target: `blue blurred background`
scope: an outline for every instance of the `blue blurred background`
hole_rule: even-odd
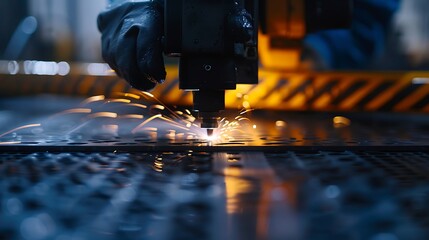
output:
[[[107,0],[1,0],[0,5],[0,60],[34,60],[80,62],[102,62],[100,51],[100,35],[96,26],[96,15],[107,6]],[[429,18],[426,14],[429,10],[429,0],[398,0],[396,5],[388,10],[394,12],[385,25],[382,36],[371,36],[377,43],[378,50],[362,65],[362,69],[399,70],[426,70],[429,65]],[[383,14],[383,7],[375,10],[369,10],[369,14],[375,16]],[[356,0],[364,6],[368,0]],[[380,1],[373,1],[374,6],[379,5]],[[347,68],[341,65],[341,69]],[[375,52],[371,49],[367,51]]]

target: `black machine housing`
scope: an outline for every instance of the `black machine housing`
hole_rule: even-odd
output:
[[[201,127],[206,128],[217,128],[217,123],[216,119],[220,111],[225,108],[225,90],[234,90],[237,84],[258,84],[258,30],[271,37],[270,44],[275,47],[287,48],[292,47],[301,47],[301,43],[307,33],[330,29],[347,28],[351,22],[353,6],[353,0],[165,0],[165,46],[164,50],[167,55],[180,57],[179,77],[181,89],[193,92],[194,102],[194,110],[198,111],[202,122]],[[252,16],[254,33],[252,39],[246,42],[235,42],[229,21],[235,4],[244,9]],[[298,33],[286,31],[278,28],[278,24],[287,28],[293,24],[302,25],[304,30]]]
[[[236,84],[258,84],[258,51],[256,30],[252,39],[246,42],[235,42],[228,25],[228,21],[235,3],[252,15],[254,29],[258,29],[258,0],[165,0],[165,54],[180,57],[179,77],[181,89],[193,92],[194,100],[194,109],[200,113],[203,128],[213,128],[217,127],[213,118],[216,118],[217,113],[225,108],[225,90],[232,90],[236,88]]]

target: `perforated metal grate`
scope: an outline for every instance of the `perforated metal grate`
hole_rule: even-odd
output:
[[[35,153],[33,154],[0,154],[0,213],[0,239],[54,239],[58,237],[75,237],[83,239],[170,239],[176,236],[180,239],[207,239],[212,233],[210,228],[201,228],[200,220],[209,223],[212,217],[212,201],[205,195],[177,198],[172,198],[181,194],[195,194],[206,191],[212,180],[209,176],[202,174],[210,170],[211,154],[197,153],[190,155],[186,153],[132,154],[110,154],[96,153],[92,154],[74,153]],[[180,232],[172,231],[171,227],[185,229]],[[170,223],[174,220],[175,224]]]
[[[124,153],[0,153],[0,239],[51,239],[73,237],[84,239],[281,239],[375,239],[385,237],[393,237],[397,239],[426,239],[429,227],[428,186],[429,152],[387,152],[325,151],[270,153],[244,152],[213,153],[186,151],[182,152]]]
[[[387,234],[398,239],[424,239],[429,225],[429,207],[422,203],[429,200],[429,174],[429,154],[425,152],[364,152],[343,151],[339,152],[290,152],[279,154],[267,154],[268,161],[279,177],[286,181],[298,178],[307,186],[301,188],[301,197],[308,200],[301,205],[307,223],[309,240],[319,237],[333,236],[347,239],[371,239],[376,232]]]

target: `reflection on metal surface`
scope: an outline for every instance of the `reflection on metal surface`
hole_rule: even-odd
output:
[[[162,172],[163,170],[163,160],[162,155],[160,155],[156,157],[153,165],[154,170],[158,172]]]
[[[240,236],[244,237],[249,233],[249,238],[256,239],[271,239],[276,236],[281,236],[285,239],[300,239],[298,231],[301,227],[299,222],[296,218],[296,213],[298,205],[297,182],[292,179],[289,181],[280,181],[270,167],[264,156],[259,153],[228,153],[226,154],[218,154],[215,160],[215,170],[221,171],[225,182],[226,204],[226,209],[228,213],[230,234],[228,238],[233,239],[237,238],[237,231],[245,226],[250,232],[245,234],[241,233]],[[251,215],[257,216],[252,219],[247,218]]]
[[[287,123],[284,121],[279,120],[275,122],[276,127],[283,128],[287,127]]]
[[[227,214],[235,214],[239,213],[243,211],[242,206],[243,203],[240,200],[240,196],[244,194],[252,192],[254,189],[252,185],[249,180],[244,179],[237,175],[238,170],[233,168],[225,169],[225,182],[227,202]]]
[[[337,116],[333,118],[333,123],[335,128],[337,128],[346,127],[351,125],[351,123],[350,119],[349,119],[345,117],[339,116]]]
[[[222,152],[211,154],[206,152],[182,151],[178,152],[136,153],[54,153],[46,152],[6,154],[0,153],[0,171],[2,175],[0,202],[2,206],[0,236],[4,239],[35,238],[28,235],[37,230],[40,238],[54,239],[78,236],[83,239],[199,239],[374,239],[384,235],[401,239],[422,240],[427,238],[428,207],[428,152],[331,151],[261,153],[257,152]]]

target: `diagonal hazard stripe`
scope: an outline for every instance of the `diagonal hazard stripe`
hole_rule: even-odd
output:
[[[251,107],[266,109],[287,110],[327,110],[334,111],[367,110],[372,111],[376,110],[395,111],[429,111],[429,84],[426,84],[425,80],[429,81],[429,72],[380,72],[376,73],[354,72],[332,72],[316,73],[300,72],[294,73],[288,72],[261,70],[260,75],[261,80],[259,85],[238,85],[236,91],[226,91],[226,106],[230,108],[239,108],[243,106],[243,101],[248,101]],[[3,76],[3,83],[2,94],[7,95],[45,93],[72,94],[86,95],[103,94],[107,95],[113,92],[136,92],[126,82],[116,77],[104,77],[69,75],[64,77],[53,76],[16,75],[18,76]],[[169,76],[166,82],[158,86],[154,91],[154,95],[167,104],[176,105],[188,105],[192,104],[191,94],[178,89],[177,68],[168,68]]]
[[[106,92],[110,95],[113,93],[118,92],[123,92],[120,89],[121,87],[122,89],[124,84],[120,83],[117,79],[112,79],[112,81],[108,83],[106,83],[105,88]]]
[[[251,95],[251,99],[249,99],[252,105],[261,105],[260,102],[267,94],[269,92],[276,87],[277,83],[277,81],[280,77],[280,74],[276,73],[270,74],[260,74],[260,82],[257,86],[253,84],[250,90],[246,95]]]
[[[127,92],[127,89],[129,85],[121,81],[116,81],[116,82],[112,90],[112,93],[123,92]]]
[[[410,84],[412,85],[407,85],[398,92],[387,102],[378,110],[386,111],[390,111],[393,110],[396,105],[409,96],[421,87],[422,86],[418,85]]]
[[[326,93],[331,93],[333,88],[338,85],[339,80],[337,79],[330,79],[330,78],[323,81],[322,81],[318,79],[314,85],[315,87],[315,89],[312,97],[309,98],[307,102],[307,105],[311,106],[312,105],[314,106],[316,101],[320,98]],[[320,86],[317,86],[317,82],[318,83],[321,82],[324,84]]]
[[[423,110],[421,111],[425,112],[429,112],[429,104],[427,104],[427,106],[423,108]]]
[[[348,83],[346,87],[341,88],[341,92],[333,99],[332,104],[333,105],[339,105],[355,94],[357,92],[363,88],[364,87],[368,85],[367,81],[363,80],[352,81],[348,80],[340,80]]]
[[[94,85],[96,78],[88,76],[87,78],[86,76],[84,82],[83,80],[81,85],[80,83],[79,90],[80,92],[89,96],[91,96],[90,94],[90,90],[93,85]]]
[[[276,81],[277,84],[269,91],[267,91],[265,96],[260,99],[262,100],[266,100],[271,96],[277,92],[281,89],[287,88],[288,82],[288,80],[284,78],[281,78],[277,80]]]
[[[86,79],[83,76],[79,76],[77,80],[73,85],[72,90],[73,88],[72,94],[77,95],[81,94],[80,93],[79,88],[80,84]]]
[[[355,98],[353,102],[350,100],[354,98],[350,98],[347,100],[342,104],[341,103],[341,108],[345,110],[349,109],[356,108],[360,110],[362,109],[375,98],[377,97],[379,93],[384,91],[389,88],[394,84],[392,81],[375,81],[369,78],[367,87],[363,88],[362,90],[355,94],[356,95],[360,96]]]
[[[277,89],[269,96],[265,102],[261,102],[260,105],[267,104],[270,108],[275,109],[286,109],[290,107],[290,103],[285,101],[284,102],[285,95],[286,96],[290,95],[293,90],[297,88],[304,82],[307,77],[306,75],[302,74],[291,74],[281,77],[287,82],[284,86],[283,88]]]
[[[422,85],[415,91],[411,94],[405,98],[399,103],[395,106],[394,110],[397,111],[403,111],[416,110],[412,107],[414,106],[425,97],[428,96],[429,92],[429,85],[425,84],[427,85]]]
[[[380,92],[374,100],[368,103],[368,104],[365,108],[365,110],[373,111],[381,109],[383,105],[384,105],[404,88],[411,83],[411,81],[406,79],[403,79],[399,81],[395,81],[393,85],[389,88],[383,92]]]
[[[56,93],[61,89],[61,85],[64,80],[67,81],[67,79],[55,78],[54,77],[51,81],[47,81],[47,85],[48,84],[46,88],[48,92],[52,93]],[[86,78],[85,78],[84,82],[88,79]]]
[[[302,82],[299,86],[291,91],[290,94],[284,97],[283,100],[285,102],[291,101],[294,98],[299,94],[302,93],[304,93],[307,88],[307,87],[311,85],[313,81],[313,78],[307,78],[306,80]]]
[[[416,109],[427,109],[427,108],[429,104],[429,94],[427,95],[422,99],[415,104],[412,108],[413,110]]]

